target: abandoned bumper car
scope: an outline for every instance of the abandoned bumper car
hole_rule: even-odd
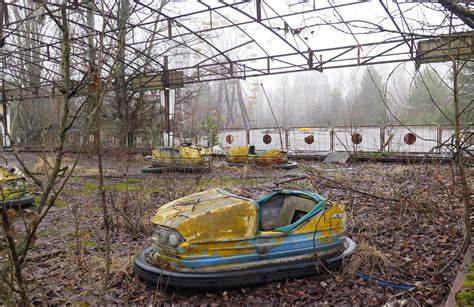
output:
[[[327,267],[337,266],[343,258],[353,253],[356,247],[355,242],[345,236],[345,213],[343,205],[335,204],[326,207],[325,199],[315,193],[292,190],[278,190],[261,199],[256,201],[231,194],[221,189],[213,189],[176,200],[161,207],[151,221],[154,226],[153,245],[136,256],[134,263],[134,271],[141,278],[151,283],[161,282],[165,286],[184,288],[226,288],[312,275],[321,272],[322,263]]]
[[[147,173],[178,172],[190,173],[203,172],[208,172],[210,169],[212,150],[207,148],[203,148],[192,146],[181,146],[177,148],[162,148],[153,150],[151,155],[152,165],[143,168],[142,172]]]
[[[2,186],[1,190],[0,203],[3,207],[8,208],[13,208],[18,209],[25,208],[29,207],[33,205],[35,200],[33,196],[29,194],[29,190],[26,179],[18,168],[14,167],[8,168],[10,167],[0,166],[0,182]]]
[[[293,169],[298,167],[298,163],[294,162],[289,162],[287,152],[281,149],[273,149],[266,151],[256,151],[254,145],[249,145],[247,146],[241,146],[230,148],[227,153],[226,158],[228,165],[235,166],[240,166],[250,164],[258,166],[271,166],[278,169],[287,169],[285,170]]]

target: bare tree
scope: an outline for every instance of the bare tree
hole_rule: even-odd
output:
[[[18,153],[13,141],[12,143],[15,155],[27,174],[31,177],[41,190],[41,196],[38,202],[39,214],[32,219],[30,227],[25,229],[26,235],[20,238],[11,230],[14,226],[14,222],[10,217],[6,207],[1,205],[2,223],[3,234],[7,241],[12,269],[12,273],[14,277],[12,283],[8,283],[12,289],[19,297],[18,301],[20,305],[25,306],[29,305],[29,300],[27,286],[22,272],[22,268],[32,244],[39,226],[57,200],[67,181],[72,173],[73,169],[69,170],[63,167],[63,160],[65,152],[64,146],[67,134],[72,124],[77,117],[71,118],[70,108],[71,100],[77,93],[78,88],[72,86],[70,60],[71,54],[69,20],[68,20],[66,4],[61,4],[59,12],[60,16],[58,17],[45,5],[49,17],[53,20],[61,35],[61,61],[60,65],[63,78],[61,84],[61,114],[59,126],[59,136],[50,171],[44,180],[34,176]],[[2,278],[7,278],[2,273]]]

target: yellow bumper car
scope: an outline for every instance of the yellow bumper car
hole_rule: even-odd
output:
[[[277,149],[273,149],[266,151],[256,151],[255,146],[251,145],[241,146],[229,148],[226,157],[226,161],[228,165],[233,166],[239,166],[250,165],[266,167],[270,166],[279,169],[284,169],[288,170],[298,168],[298,162],[289,162],[287,153],[285,150]]]
[[[194,146],[181,146],[177,148],[162,148],[153,150],[151,155],[152,165],[147,167],[143,168],[142,172],[145,173],[180,172],[187,173],[204,172],[208,172],[210,170],[212,150],[208,148],[202,148]]]
[[[277,190],[259,200],[253,200],[235,195],[220,189],[212,189],[175,200],[159,208],[152,220],[153,227],[152,246],[144,250],[134,260],[134,271],[141,278],[153,284],[160,282],[166,285],[181,288],[217,288],[238,287],[296,277],[303,277],[323,272],[322,261],[326,267],[338,266],[344,257],[351,255],[356,249],[356,243],[346,236],[345,229],[346,212],[342,204],[327,204],[325,199],[316,193],[294,190]]]
[[[29,207],[33,205],[35,201],[33,196],[30,193],[26,178],[23,175],[20,170],[14,167],[10,168],[4,166],[0,166],[0,180],[1,186],[0,205],[6,208],[12,208],[19,209]]]

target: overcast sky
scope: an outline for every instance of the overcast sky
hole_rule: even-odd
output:
[[[282,19],[278,18],[263,23],[275,31],[273,34],[268,28],[256,23],[242,26],[242,31],[236,28],[214,31],[209,40],[221,50],[229,49],[252,39],[256,41],[227,54],[232,59],[246,58],[266,55],[276,55],[295,51],[294,47],[305,52],[309,47],[313,50],[361,44],[389,40],[401,36],[390,31],[398,31],[381,4],[377,1],[362,2],[358,4],[334,9],[306,13]],[[422,35],[432,35],[447,31],[446,29],[436,30],[429,25],[436,26],[447,22],[443,13],[440,5],[403,3],[398,5],[392,1],[385,1],[386,7],[392,14],[401,31]],[[264,1],[262,16],[269,17],[313,9],[313,1],[303,4],[294,4],[300,1]],[[244,14],[255,16],[255,2],[250,2],[241,7],[243,14],[231,8],[217,10],[223,17],[214,14],[212,19],[214,28],[227,23],[226,18],[236,22],[250,21],[249,17]],[[359,71],[365,71],[365,66],[356,68],[327,70],[323,72],[334,86],[342,81],[350,81],[357,77]],[[168,13],[176,14],[199,10],[205,7],[193,1],[172,3],[167,6]],[[195,30],[210,28],[210,13],[203,13],[190,20],[182,21]],[[361,57],[373,55],[389,47],[378,45],[359,49]],[[356,1],[325,1],[317,0],[314,7],[321,8],[351,3]],[[277,84],[281,76],[259,77],[272,91],[272,85]],[[198,47],[200,51],[208,55],[217,54],[215,50],[202,42]],[[396,64],[377,66],[383,76],[387,76]],[[315,53],[316,57],[322,56],[323,61],[341,52],[341,51]],[[410,78],[414,70],[414,64],[409,62],[399,69],[410,72],[406,78]],[[299,55],[284,59],[294,63],[305,64],[305,59]],[[301,29],[298,35],[283,31],[286,22],[293,29]],[[344,55],[346,57],[357,57],[357,48]],[[404,44],[392,52],[408,51],[408,46]],[[211,6],[218,6],[223,4],[216,1],[202,1]],[[266,65],[266,61],[259,61],[253,65],[261,67]],[[342,20],[351,22],[349,26],[336,23]],[[378,26],[388,31],[373,31]],[[342,64],[354,64],[355,60],[342,62]],[[318,73],[308,71],[309,75]],[[336,22],[335,26],[327,25]],[[403,12],[403,20],[399,12]],[[183,63],[175,63],[177,67]],[[202,61],[201,56],[196,62]],[[347,90],[347,85],[341,88]],[[407,56],[398,56],[399,59]],[[289,76],[289,80],[295,77]],[[276,62],[271,63],[278,66]],[[368,32],[378,32],[366,34]]]

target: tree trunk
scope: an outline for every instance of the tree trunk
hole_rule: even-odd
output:
[[[454,160],[457,165],[460,177],[462,192],[463,214],[463,224],[464,228],[463,237],[463,245],[466,249],[471,243],[470,207],[469,198],[470,195],[469,188],[465,172],[463,160],[463,155],[461,143],[461,135],[460,114],[459,110],[458,83],[458,72],[457,62],[453,59],[453,91],[455,119],[455,141]]]
[[[129,108],[125,76],[126,70],[125,60],[126,27],[130,12],[130,4],[129,0],[121,0],[118,12],[119,17],[118,24],[119,30],[117,36],[118,43],[119,45],[116,58],[117,66],[115,77],[115,101],[117,113],[118,125],[118,138],[120,142],[120,145],[127,145],[128,134],[129,130],[129,116],[128,118]]]
[[[94,12],[95,6],[94,1],[90,1],[87,5],[87,26],[89,30],[87,41],[88,43],[88,56],[90,75],[95,78],[96,64],[96,53],[94,41],[94,37],[95,33],[94,29],[95,25],[94,18]],[[83,127],[84,127],[83,131],[85,135],[85,140],[88,140],[89,136],[89,132],[88,128],[90,125],[89,114],[94,110],[95,104],[95,95],[94,89],[89,86],[88,90],[88,94],[87,101],[85,107],[85,113]]]

